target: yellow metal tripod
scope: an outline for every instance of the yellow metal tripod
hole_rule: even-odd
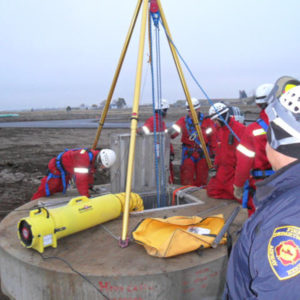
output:
[[[143,3],[138,56],[137,63],[135,86],[133,104],[131,116],[131,124],[130,128],[131,133],[129,149],[128,167],[127,172],[125,196],[125,206],[123,216],[123,225],[120,243],[121,247],[127,247],[128,241],[129,205],[132,182],[134,158],[135,154],[136,135],[136,131],[138,123],[139,111],[139,105],[141,85],[142,72],[144,51],[147,21],[150,10],[150,5],[155,4],[158,8],[160,14],[161,20],[169,38],[168,41],[169,45],[184,92],[192,115],[192,119],[204,152],[207,163],[209,168],[213,168],[200,127],[197,115],[192,103],[191,98],[184,76],[178,57],[177,53],[175,48],[169,39],[171,39],[171,35],[160,0],[138,0],[135,10],[119,60],[109,92],[104,109],[103,110],[94,142],[92,148],[95,149],[97,145],[101,132],[110,104],[112,97],[120,72],[128,47],[137,19],[140,10]]]

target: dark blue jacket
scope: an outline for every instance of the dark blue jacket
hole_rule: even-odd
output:
[[[255,213],[244,225],[241,234],[232,251],[227,270],[227,281],[224,294],[224,299],[242,300],[242,299],[293,300],[300,299],[300,162],[297,161],[284,167],[265,180],[257,184],[257,189],[254,201],[257,208]]]

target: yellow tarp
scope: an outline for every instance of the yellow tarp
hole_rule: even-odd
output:
[[[221,230],[225,222],[223,215],[219,215],[211,216],[203,219],[203,218],[196,216],[189,217],[187,216],[175,216],[164,219],[160,218],[145,218],[132,233],[134,241],[144,246],[149,255],[160,257],[170,257],[189,252],[202,248],[206,248],[210,247],[216,236]],[[226,238],[223,238],[221,242],[222,244],[226,243]]]

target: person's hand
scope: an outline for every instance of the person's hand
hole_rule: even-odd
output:
[[[216,176],[217,171],[213,166],[210,170],[209,168],[208,175],[211,179],[212,178]]]
[[[208,173],[207,184],[208,184],[211,179],[212,178],[216,176],[217,170],[213,167],[209,169]]]
[[[96,187],[93,186],[88,189],[94,194],[100,194],[100,189]]]
[[[244,189],[243,187],[239,187],[235,185],[233,185],[234,190],[233,193],[235,198],[241,200],[243,197],[243,193]]]
[[[76,188],[76,182],[74,177],[72,176],[69,182],[69,184],[71,187],[72,188]]]
[[[143,136],[144,134],[144,132],[142,128],[138,128],[136,131],[137,135]]]
[[[174,161],[175,156],[174,153],[171,153],[170,156],[170,160],[171,162]]]

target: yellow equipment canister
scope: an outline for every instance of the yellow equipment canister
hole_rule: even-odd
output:
[[[125,198],[125,193],[120,194],[109,194],[93,198],[89,198],[82,196],[71,199],[66,205],[53,208],[49,208],[43,207],[30,211],[29,216],[20,220],[18,224],[18,236],[23,246],[28,248],[32,248],[43,254],[45,247],[51,246],[56,248],[58,239],[75,233],[119,217],[123,210]],[[130,202],[130,210],[143,210],[143,202],[139,195],[131,193]]]

